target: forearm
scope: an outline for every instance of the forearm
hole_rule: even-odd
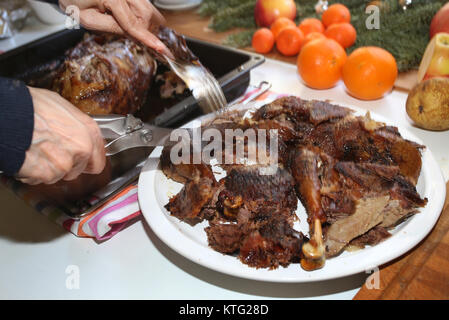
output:
[[[28,89],[24,83],[19,81],[0,77],[0,170],[8,175],[12,175],[18,172],[22,165],[25,159],[25,154],[31,144],[34,126],[34,111],[32,99]]]

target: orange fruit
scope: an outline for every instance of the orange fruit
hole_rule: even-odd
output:
[[[267,28],[261,28],[254,33],[252,40],[252,46],[256,52],[261,53],[267,53],[271,51],[273,47],[275,42],[273,33]]]
[[[351,18],[351,16],[350,12],[348,8],[342,4],[337,3],[337,4],[330,5],[327,10],[323,12],[321,19],[322,19],[322,22],[326,28],[335,23],[350,22]]]
[[[379,99],[387,92],[392,89],[398,73],[396,61],[394,57],[387,51],[378,47],[360,47],[352,52],[349,56],[343,68],[343,80],[349,93],[353,96],[360,99],[367,100]]]
[[[303,40],[304,40],[304,36],[301,30],[295,26],[296,27],[289,27],[282,30],[280,32],[276,38],[276,47],[280,53],[286,56],[292,56],[298,54],[301,48]]]
[[[320,32],[312,32],[308,34],[304,37],[304,39],[302,45],[302,47],[309,42],[316,39],[324,39],[326,38],[324,34]]]
[[[342,23],[336,23],[331,25],[325,30],[324,35],[328,38],[334,39],[344,47],[342,48],[347,48],[351,46],[355,43],[356,39],[356,31],[354,27],[349,23],[346,22]]]
[[[273,23],[270,28],[275,38],[275,40],[277,36],[282,29],[289,27],[296,27],[296,25],[294,21],[288,18],[284,17],[278,17]]]
[[[303,80],[309,87],[317,89],[325,89],[333,87],[340,80],[342,73],[342,68],[345,63],[347,57],[344,49],[339,43],[332,39],[325,38],[312,40],[303,47],[298,57],[297,64],[298,71]]]
[[[303,20],[302,21],[298,27],[303,33],[306,37],[309,33],[314,32],[319,32],[323,33],[325,29],[324,26],[320,20],[315,18],[307,18]]]

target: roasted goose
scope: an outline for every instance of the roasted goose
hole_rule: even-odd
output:
[[[389,230],[424,206],[427,200],[420,197],[415,188],[421,169],[421,154],[422,146],[402,138],[397,129],[372,120],[369,116],[355,117],[350,109],[319,101],[308,101],[293,97],[285,97],[259,108],[249,119],[244,119],[240,113],[229,114],[220,117],[203,128],[213,127],[223,133],[227,129],[276,129],[278,133],[278,149],[277,169],[270,175],[261,174],[261,170],[266,164],[219,163],[227,172],[227,176],[217,182],[213,176],[212,167],[207,163],[193,165],[187,164],[173,165],[168,157],[170,149],[163,150],[162,167],[167,176],[185,184],[181,192],[170,200],[166,207],[171,213],[183,221],[196,223],[207,220],[209,225],[205,228],[210,246],[215,250],[227,254],[236,254],[242,262],[256,268],[273,268],[299,262],[305,270],[313,270],[323,266],[326,259],[337,255],[350,246],[374,245],[390,236]],[[306,209],[310,230],[310,239],[293,229],[297,200],[296,195]],[[252,147],[248,144],[244,144],[245,157]]]
[[[120,37],[101,35],[87,35],[85,39],[67,53],[67,57],[57,73],[53,83],[53,89],[80,109],[89,114],[127,114],[136,112],[143,104],[157,66],[155,60],[144,47],[129,39]]]

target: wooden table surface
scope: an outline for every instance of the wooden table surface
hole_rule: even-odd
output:
[[[365,284],[353,299],[449,299],[449,183],[448,181],[445,206],[438,222],[430,234],[418,245],[406,254],[391,262],[381,267],[379,272],[380,282],[379,289],[369,289]],[[194,10],[182,11],[167,11],[161,10],[167,21],[167,25],[182,34],[209,42],[220,44],[230,34],[237,31],[217,33],[207,28],[211,19],[200,17]],[[396,89],[408,90],[415,84],[416,72],[400,74],[395,85]],[[274,50],[265,57],[296,64],[296,57],[284,57]],[[243,49],[251,51],[251,47]]]

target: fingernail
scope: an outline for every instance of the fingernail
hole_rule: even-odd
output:
[[[171,51],[167,49],[165,49],[164,51],[163,49],[163,53],[168,57],[169,57],[169,58],[174,60],[175,58]]]
[[[166,46],[161,43],[161,44],[157,46],[156,51],[159,53],[169,57],[169,58],[174,59],[174,55],[172,53]]]

